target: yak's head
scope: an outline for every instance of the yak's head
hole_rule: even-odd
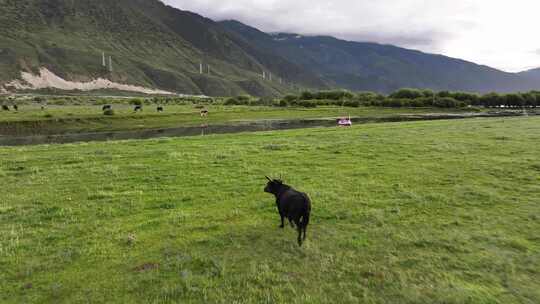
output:
[[[284,185],[282,181],[283,180],[274,179],[270,179],[267,175],[266,177],[268,181],[268,182],[265,188],[264,189],[265,192],[273,194],[278,194]]]

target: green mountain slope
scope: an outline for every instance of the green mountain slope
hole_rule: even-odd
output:
[[[504,92],[511,91],[522,91],[540,88],[540,82],[524,74],[508,73],[462,60],[386,45],[345,41],[331,37],[321,36],[308,37],[294,34],[267,34],[236,21],[222,21],[222,25],[251,43],[270,50],[282,56],[287,60],[295,63],[319,75],[333,86],[346,88],[354,90],[374,90],[384,92],[389,92],[403,87],[428,88],[439,90],[456,90],[481,92],[496,91]]]
[[[540,68],[535,68],[537,69],[532,69],[518,73],[523,77],[525,77],[533,80],[540,84]],[[539,87],[540,89],[540,86]]]
[[[247,93],[257,95],[276,95],[291,89],[276,82],[264,81],[260,75],[262,70],[273,70],[264,66],[237,44],[241,39],[232,37],[213,21],[194,14],[169,7],[156,0],[121,0],[109,1],[101,0],[83,1],[61,0],[0,0],[0,84],[19,77],[20,71],[38,71],[38,67],[45,67],[62,77],[71,80],[84,81],[99,77],[107,78],[117,82],[141,85],[189,94],[232,95]],[[300,67],[282,76],[302,84],[302,79],[306,79],[316,85],[323,85],[316,78],[305,74]],[[102,66],[102,51],[113,58],[113,72]],[[204,62],[204,74],[199,73],[199,64]]]
[[[540,79],[534,71],[521,73],[508,73],[462,60],[405,49],[393,46],[345,41],[325,36],[307,37],[291,34],[269,34],[235,21],[215,22],[199,15],[170,7],[157,0],[0,0],[0,87],[21,76],[21,71],[37,73],[43,66],[66,80],[87,81],[101,77],[113,81],[187,94],[221,95],[225,96],[243,94],[266,96],[285,94],[294,90],[310,88],[315,89],[339,88],[388,92],[405,87],[484,92],[491,91],[507,92],[540,89]],[[102,65],[102,53],[112,57],[113,71]],[[273,82],[262,78],[263,73],[273,76]],[[203,74],[199,72],[203,62]]]

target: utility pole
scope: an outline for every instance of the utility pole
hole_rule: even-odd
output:
[[[102,66],[106,68],[106,63],[105,52],[102,52]]]
[[[113,72],[112,57],[113,56],[109,56],[109,72],[113,73],[111,72]]]
[[[264,70],[263,72],[262,76],[263,74],[263,79],[266,80],[266,73]]]
[[[203,64],[201,61],[199,69],[200,74],[203,74]]]

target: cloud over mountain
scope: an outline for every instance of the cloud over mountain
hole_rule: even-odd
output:
[[[536,18],[536,12],[540,11],[540,2],[533,0],[499,1],[467,0],[440,0],[436,1],[416,0],[385,0],[373,1],[361,0],[357,1],[341,0],[218,0],[164,0],[164,2],[179,8],[194,11],[218,20],[235,19],[255,26],[267,32],[293,32],[315,35],[330,35],[345,39],[359,41],[369,41],[395,45],[462,58],[510,71],[516,71],[535,65],[540,66],[540,55],[529,52],[540,45],[540,37],[531,34],[531,29],[540,28],[540,19]]]

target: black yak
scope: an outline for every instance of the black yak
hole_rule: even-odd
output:
[[[136,112],[141,111],[142,113],[143,109],[141,105],[136,105],[134,108],[134,112]]]
[[[158,106],[157,108],[157,112],[163,112],[164,111],[164,107],[162,106]]]
[[[16,111],[20,110],[19,109],[17,105],[15,105],[17,104],[13,105],[13,109]]]
[[[6,105],[2,105],[2,110],[7,111],[11,110],[8,108],[10,107]]]
[[[284,228],[284,219],[287,218],[292,227],[295,224],[298,232],[298,245],[301,246],[303,241],[306,239],[306,232],[310,217],[311,207],[311,201],[307,194],[300,192],[285,184],[280,180],[273,180],[268,177],[265,177],[269,180],[264,190],[266,192],[272,194],[276,197],[276,203],[281,219],[281,223],[280,228]]]
[[[112,110],[112,106],[110,105],[105,105],[102,107],[102,111],[111,110]]]

